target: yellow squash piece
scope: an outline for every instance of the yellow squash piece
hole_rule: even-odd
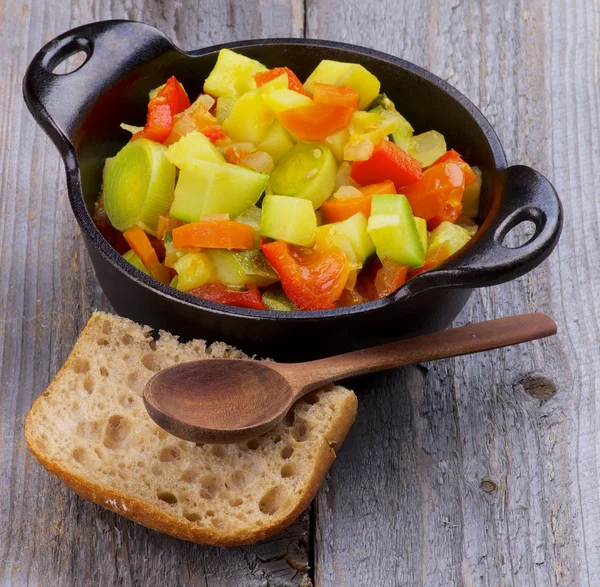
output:
[[[219,163],[226,161],[222,154],[210,141],[205,135],[197,131],[192,131],[185,135],[167,148],[167,157],[170,162],[181,169],[186,162],[190,160],[197,159]]]
[[[204,91],[209,94],[216,97],[227,96],[238,98],[247,91],[255,89],[256,85],[253,77],[256,73],[268,70],[265,66],[259,62],[240,54],[227,49],[221,49],[215,66],[205,81],[204,86]]]
[[[348,86],[355,90],[360,96],[359,108],[364,109],[379,95],[380,89],[380,83],[378,79],[365,68],[362,65],[328,60],[323,60],[312,73],[304,84],[304,88],[310,93],[312,93],[316,82],[339,86],[344,85]]]

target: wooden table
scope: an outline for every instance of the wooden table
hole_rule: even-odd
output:
[[[320,586],[467,585],[600,585],[599,404],[595,387],[600,380],[600,261],[599,155],[600,11],[597,2],[581,0],[524,0],[520,2],[389,0],[260,0],[201,1],[128,0],[123,2],[5,0],[0,5],[0,46],[4,64],[0,71],[0,335],[0,585],[204,585],[209,586],[316,585]],[[357,420],[309,513],[276,538],[253,547],[228,549],[204,548],[155,533],[84,501],[43,470],[26,450],[22,429],[24,415],[63,362],[92,309],[108,307],[96,281],[68,203],[63,169],[58,153],[27,112],[21,96],[21,81],[27,63],[44,43],[64,30],[90,21],[111,18],[137,19],[159,27],[185,50],[242,38],[298,36],[340,40],[380,49],[426,67],[454,85],[482,109],[499,134],[511,163],[529,164],[550,177],[564,201],[566,223],[559,249],[541,267],[517,281],[476,292],[456,323],[476,321],[527,311],[547,311],[560,323],[560,335],[554,339],[491,353],[399,370],[364,380],[357,389],[360,405]]]

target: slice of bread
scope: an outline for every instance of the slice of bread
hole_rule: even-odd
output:
[[[314,392],[295,405],[286,420],[260,438],[234,445],[199,445],[176,438],[157,426],[149,417],[143,405],[142,394],[146,382],[156,371],[182,361],[217,358],[245,358],[243,353],[222,343],[207,345],[201,339],[180,344],[173,335],[162,331],[157,341],[151,337],[149,328],[113,315],[97,312],[89,320],[68,359],[46,391],[34,403],[25,420],[25,438],[32,453],[43,465],[81,496],[143,525],[179,538],[204,544],[227,546],[249,544],[266,538],[285,528],[309,505],[355,417],[358,400],[353,392],[338,386]]]

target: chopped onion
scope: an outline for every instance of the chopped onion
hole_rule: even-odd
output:
[[[227,213],[223,213],[219,214],[215,214],[202,216],[201,221],[219,221],[230,220],[230,215]]]
[[[344,148],[344,159],[347,161],[365,161],[369,159],[373,153],[374,147],[373,143],[369,139],[364,139],[354,143],[351,139]]]
[[[210,96],[211,95],[206,94],[202,94],[197,98],[196,102],[201,103],[205,105],[207,110],[211,109],[215,103],[215,99]]]
[[[348,185],[352,186],[357,187],[358,184],[351,179],[349,175],[351,170],[351,165],[346,160],[340,164],[336,176],[335,190],[338,190],[340,187]]]
[[[257,151],[248,155],[247,155],[240,160],[240,165],[258,172],[266,174],[270,174],[274,167],[274,162],[271,156],[267,153],[263,151]]]
[[[340,187],[333,195],[335,198],[339,199],[352,198],[359,197],[363,195],[361,191],[354,187],[349,185],[345,185]]]
[[[143,130],[144,127],[130,125],[125,123],[121,123],[120,126],[122,129],[131,133],[134,134],[142,130]]]

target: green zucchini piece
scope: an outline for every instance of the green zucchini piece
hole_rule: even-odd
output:
[[[476,176],[477,180],[475,184],[470,185],[465,188],[462,201],[463,209],[463,213],[470,218],[477,218],[479,213],[480,197],[482,182],[482,172],[480,168],[474,165],[472,169]]]
[[[245,283],[253,283],[260,287],[266,286],[279,281],[279,276],[270,264],[261,250],[251,250],[249,251],[243,251],[233,252],[234,257],[248,277]]]
[[[240,215],[235,218],[236,221],[249,225],[252,229],[254,234],[254,247],[258,249],[260,245],[260,229],[262,217],[262,210],[255,205],[252,205]]]
[[[260,151],[265,151],[272,157],[274,162],[276,163],[294,146],[294,142],[289,134],[281,124],[278,119],[275,119],[270,126],[263,139],[256,148]]]
[[[177,289],[181,291],[187,291],[217,280],[217,273],[210,256],[204,252],[189,253],[184,255],[174,263],[174,268],[177,272],[178,276]]]
[[[330,149],[323,144],[305,143],[299,143],[286,153],[272,171],[269,182],[271,193],[284,196],[291,196],[311,201],[315,211],[330,196],[335,186],[337,170],[337,163]]]
[[[368,232],[374,242],[377,254],[382,261],[387,258],[412,267],[421,267],[424,262],[425,254],[411,207],[406,197],[402,195],[381,195],[373,195],[371,211],[371,215],[368,221]]]
[[[252,251],[235,252],[219,249],[213,249],[208,252],[216,269],[218,280],[227,285],[240,287],[250,283],[252,283],[262,287],[273,283],[279,279],[278,276],[268,262],[261,251],[256,250]]]
[[[427,251],[428,245],[428,236],[427,223],[425,219],[420,217],[415,216],[415,221],[418,233],[424,250]]]
[[[310,201],[303,199],[285,196],[269,195],[263,199],[262,210],[261,235],[274,239],[297,245],[309,247],[314,245],[317,227],[316,215]]]
[[[171,163],[181,169],[188,160],[199,159],[219,163],[225,162],[224,156],[210,141],[205,135],[197,131],[193,131],[188,133],[167,148],[167,157]]]
[[[185,163],[180,171],[170,215],[185,222],[199,221],[202,216],[227,213],[232,217],[237,216],[257,202],[265,188],[269,176],[235,165],[227,163],[216,163],[199,160],[190,160]]]
[[[103,189],[105,210],[112,225],[118,230],[122,232],[138,224],[152,233],[156,231],[159,216],[168,212],[175,184],[176,168],[166,157],[166,148],[159,144],[146,139],[138,139],[127,144],[112,158],[106,161],[103,174]]]
[[[268,70],[265,66],[259,62],[240,54],[227,49],[222,49],[219,54],[216,64],[204,83],[204,91],[214,97],[229,96],[236,98],[248,91],[256,88],[256,84],[253,77],[255,73]]]
[[[222,96],[216,99],[216,118],[220,125],[222,125],[229,115],[236,101],[236,99],[230,96]]]
[[[137,254],[131,249],[122,255],[125,260],[144,273],[149,275],[149,272]]]
[[[262,296],[262,300],[264,305],[267,310],[278,311],[297,311],[298,309],[287,297],[281,287],[274,287],[265,291]]]

